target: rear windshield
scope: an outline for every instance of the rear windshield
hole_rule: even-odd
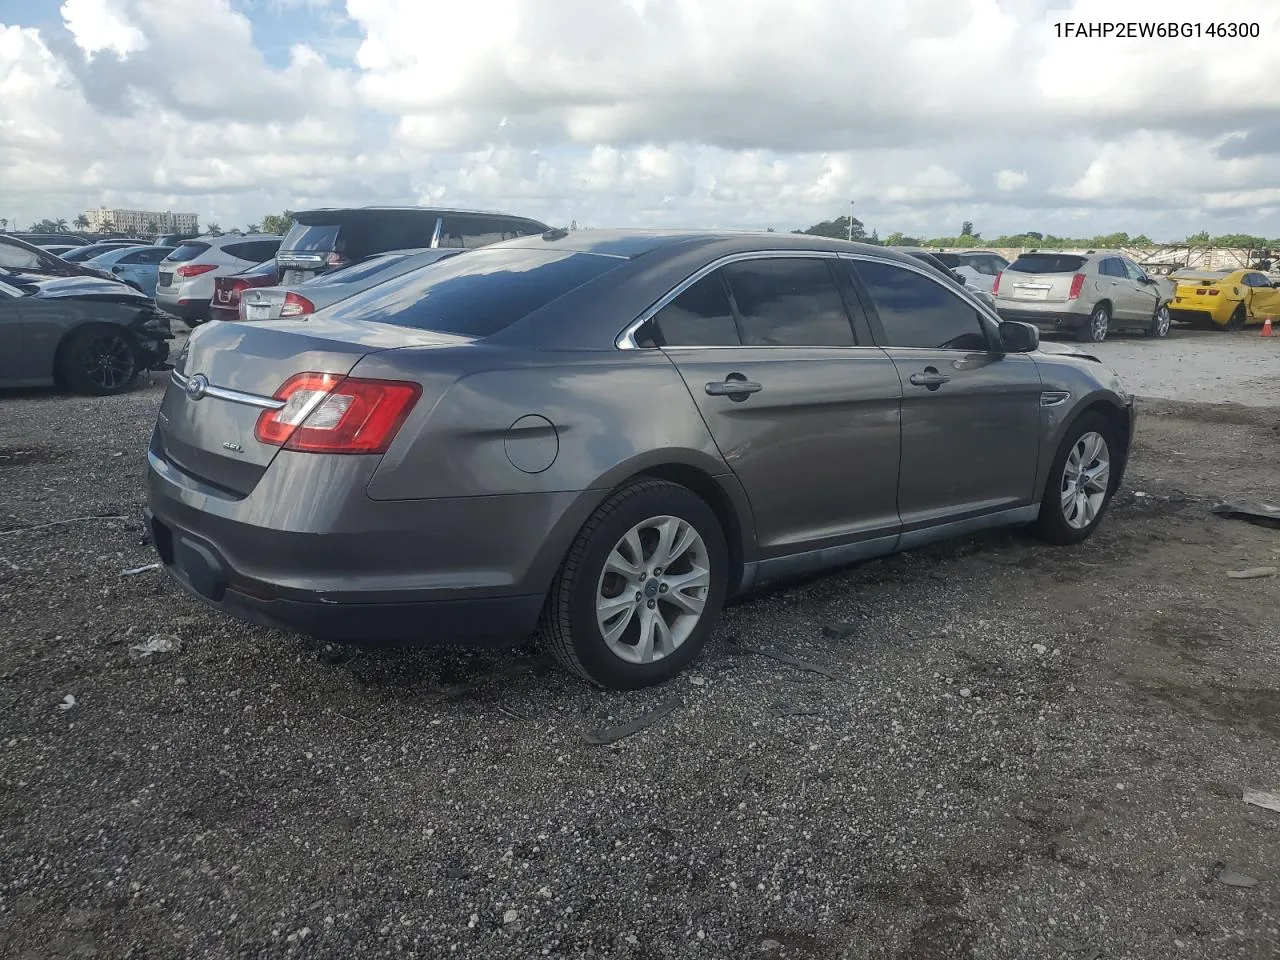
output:
[[[1025,254],[1018,257],[1009,267],[1010,271],[1032,274],[1076,273],[1086,262],[1086,258],[1078,255],[1052,254]]]
[[[185,262],[193,260],[210,249],[210,245],[202,242],[184,242],[171,252],[166,259],[171,262]]]
[[[617,258],[574,252],[554,252],[517,248],[499,249],[483,248],[396,277],[342,301],[330,315],[338,319],[378,322],[476,338],[488,337],[624,262]]]
[[[388,251],[430,247],[439,216],[435,213],[421,212],[397,213],[382,211],[345,216],[338,222],[326,224],[295,224],[281,245],[281,251],[316,253],[340,252],[353,262]]]
[[[79,262],[88,260],[114,248],[110,245],[95,244],[91,245],[78,247],[62,255],[64,259],[73,262]]]
[[[290,229],[279,249],[292,252],[330,253],[334,251],[339,231],[337,224],[311,225],[297,223]]]

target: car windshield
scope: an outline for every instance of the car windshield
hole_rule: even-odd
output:
[[[1009,271],[1032,274],[1076,273],[1086,262],[1086,258],[1078,255],[1054,254],[1022,254],[1009,267]]]
[[[386,323],[443,333],[481,338],[494,334],[571,291],[626,262],[616,258],[576,252],[556,252],[523,248],[481,249],[398,276],[342,301],[331,315],[341,319]]]
[[[111,245],[101,244],[90,244],[92,245],[81,246],[61,255],[63,259],[73,262],[83,262],[93,258],[114,249]]]

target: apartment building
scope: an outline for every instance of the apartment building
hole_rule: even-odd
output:
[[[107,229],[127,233],[152,233],[198,234],[198,215],[193,213],[177,213],[170,211],[153,211],[100,208],[86,211],[84,215],[89,223],[89,231],[103,232]]]

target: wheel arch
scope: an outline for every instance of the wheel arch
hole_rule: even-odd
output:
[[[1130,408],[1122,399],[1108,391],[1094,396],[1084,401],[1063,421],[1056,434],[1053,449],[1056,453],[1066,436],[1082,418],[1091,414],[1099,414],[1106,420],[1120,446],[1120,450],[1114,453],[1117,468],[1111,471],[1112,494],[1117,490],[1126,469],[1132,442],[1132,432]],[[1052,478],[1046,475],[1043,483],[1048,483]]]
[[[125,335],[133,345],[135,349],[139,349],[139,342],[135,334],[126,324],[111,320],[95,319],[86,319],[63,331],[53,352],[52,361],[53,368],[52,373],[55,384],[61,387],[66,387],[62,373],[63,363],[70,345],[74,339],[84,332],[95,329],[108,330]]]

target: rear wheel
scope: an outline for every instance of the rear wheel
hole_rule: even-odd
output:
[[[575,540],[550,591],[540,625],[540,638],[555,658],[571,672],[604,688],[633,689],[660,683],[678,674],[697,656],[717,623],[726,593],[728,552],[717,516],[704,501],[687,488],[665,481],[647,480],[625,488],[609,497],[595,512]]]
[[[1172,321],[1169,309],[1166,305],[1161,305],[1156,309],[1147,331],[1149,336],[1156,338],[1165,338],[1169,333]]]
[[[1036,527],[1038,535],[1051,543],[1065,545],[1080,543],[1092,534],[1109,505],[1113,491],[1111,470],[1116,449],[1110,424],[1098,413],[1088,413],[1081,417],[1068,431],[1051,466]]]
[[[91,395],[109,395],[121,392],[129,387],[141,372],[140,356],[134,339],[126,330],[113,327],[93,327],[75,333],[63,346],[59,355],[59,372],[66,385],[76,392]]]
[[[1237,331],[1243,329],[1247,320],[1246,308],[1242,302],[1234,310],[1225,327],[1226,331]]]
[[[1088,321],[1076,330],[1077,339],[1082,342],[1104,342],[1109,331],[1110,315],[1110,307],[1105,303],[1099,303],[1094,309]]]

